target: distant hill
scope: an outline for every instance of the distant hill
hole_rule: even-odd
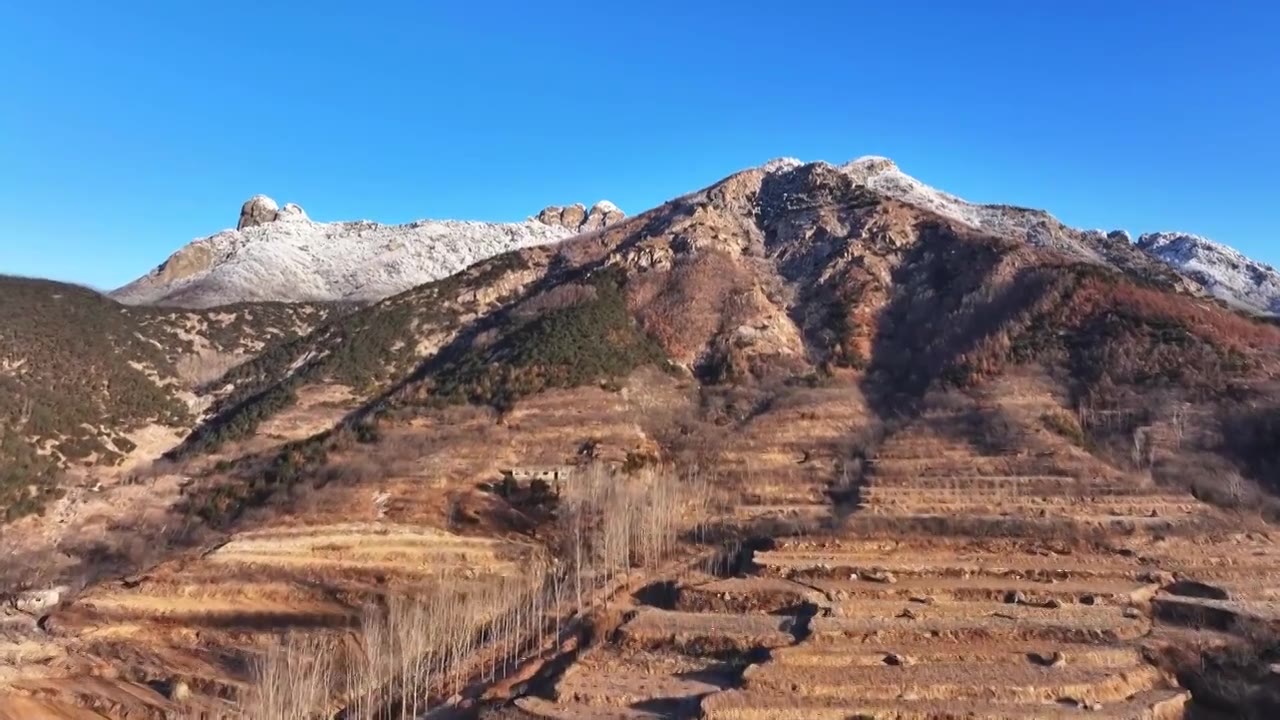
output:
[[[1161,259],[1180,272],[1202,284],[1211,294],[1236,307],[1273,316],[1280,315],[1280,273],[1270,266],[1253,260],[1231,248],[1199,236],[1183,233],[1160,232],[1141,235],[1137,242],[1139,248]]]
[[[422,220],[402,225],[383,225],[367,221],[341,222],[314,222],[294,203],[278,209],[272,199],[258,195],[245,203],[237,227],[189,243],[150,273],[109,294],[115,299],[125,303],[202,308],[248,301],[310,302],[377,300],[454,273],[479,260],[516,248],[549,243],[614,222],[624,215],[610,203],[602,202],[589,209],[579,206],[545,208],[536,219],[515,223]]]
[[[244,359],[277,342],[305,334],[334,309],[312,305],[242,304],[211,311],[176,311],[127,307],[87,288],[50,281],[0,276],[0,447],[0,505],[15,514],[37,504],[32,500],[59,468],[69,464],[112,464],[134,450],[130,432],[152,424],[181,429],[193,425],[202,410],[196,391],[200,381],[212,379],[231,364]]]

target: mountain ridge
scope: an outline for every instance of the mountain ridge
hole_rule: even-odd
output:
[[[558,242],[579,233],[598,231],[626,217],[608,200],[586,205],[549,206],[520,224],[445,220],[421,220],[398,225],[384,225],[366,220],[316,223],[295,203],[280,205],[260,194],[243,203],[237,228],[192,241],[148,274],[108,294],[123,303],[205,307],[245,301],[323,302],[336,301],[372,302],[450,274],[483,259],[515,248]],[[1221,243],[1187,233],[1145,233],[1135,242],[1127,231],[1080,230],[1065,225],[1048,211],[997,203],[973,203],[929,185],[901,171],[892,160],[879,156],[863,156],[842,164],[808,163],[791,157],[776,158],[752,169],[769,174],[814,165],[827,166],[880,193],[988,233],[1057,249],[1087,261],[1158,272],[1145,258],[1152,257],[1187,279],[1183,291],[1215,297],[1244,311],[1273,315],[1280,313],[1280,273]]]
[[[1228,303],[1246,310],[1256,311],[1275,316],[1280,314],[1280,274],[1271,265],[1254,260],[1228,245],[1195,234],[1167,231],[1142,234],[1135,243],[1139,248],[1161,259],[1184,274],[1200,282],[1210,293]]]
[[[598,203],[573,226],[558,212],[553,222],[548,208],[540,214],[546,221],[532,219],[517,223],[425,219],[397,225],[386,225],[366,220],[323,222],[312,221],[300,206],[290,203],[278,208],[274,200],[260,194],[243,203],[237,228],[224,230],[184,246],[149,273],[107,295],[126,304],[206,308],[238,302],[371,302],[453,274],[473,263],[508,250],[559,241],[576,233],[600,228],[625,216],[609,202]]]

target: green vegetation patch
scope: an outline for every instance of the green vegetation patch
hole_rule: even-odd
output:
[[[238,353],[246,342],[261,343],[307,330],[309,319],[322,317],[329,311],[315,306],[287,306],[279,304],[246,304],[200,311],[124,306],[88,288],[45,280],[0,276],[0,514],[10,516],[35,511],[55,492],[54,480],[61,462],[101,464],[115,462],[136,447],[123,435],[151,423],[183,428],[194,420],[180,394],[177,363],[200,349]]]
[[[475,402],[506,408],[521,398],[549,388],[568,388],[622,377],[644,364],[668,365],[666,354],[658,343],[642,331],[627,309],[624,288],[625,276],[620,269],[608,269],[595,272],[586,281],[595,292],[581,294],[582,300],[570,306],[552,309],[524,321],[508,314],[499,332],[500,339],[484,348],[471,347],[435,372],[435,397],[446,402]]]
[[[467,291],[487,287],[511,272],[528,268],[528,263],[517,251],[493,258],[461,273],[417,287],[382,301],[332,318],[309,335],[273,345],[250,360],[232,369],[217,382],[221,385],[231,384],[236,388],[213,408],[213,418],[197,429],[177,453],[183,455],[211,451],[225,443],[253,435],[260,423],[296,403],[298,389],[310,383],[333,382],[348,386],[363,394],[370,394],[409,374],[421,360],[416,346],[424,327],[439,331],[455,331]]]
[[[58,468],[51,458],[39,455],[26,438],[9,428],[0,427],[0,485],[0,519],[7,522],[28,514],[41,512],[47,501],[60,496],[61,492],[56,485]]]

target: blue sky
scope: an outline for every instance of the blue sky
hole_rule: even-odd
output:
[[[43,1],[0,3],[0,270],[114,287],[148,270],[190,239],[233,225],[241,202],[257,191],[300,204],[316,219],[370,219],[394,223],[428,216],[517,221],[548,205],[608,198],[632,213],[779,155],[839,161],[866,154],[889,155],[909,174],[969,199],[1045,207],[1072,225],[1140,231],[1175,228],[1207,235],[1280,265],[1280,10],[1274,2],[923,2],[538,2],[186,2],[136,0],[126,3]]]

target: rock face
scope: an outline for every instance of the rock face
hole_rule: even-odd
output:
[[[264,195],[259,194],[254,196],[245,202],[242,206],[237,226],[237,230],[264,225],[277,219],[280,209],[274,200]],[[291,205],[296,209],[301,213],[301,208],[295,205]]]
[[[565,207],[549,206],[538,213],[535,219],[543,224],[564,228],[575,233],[595,231],[616,223],[625,218],[625,214],[611,202],[602,200],[588,209],[580,203]]]

